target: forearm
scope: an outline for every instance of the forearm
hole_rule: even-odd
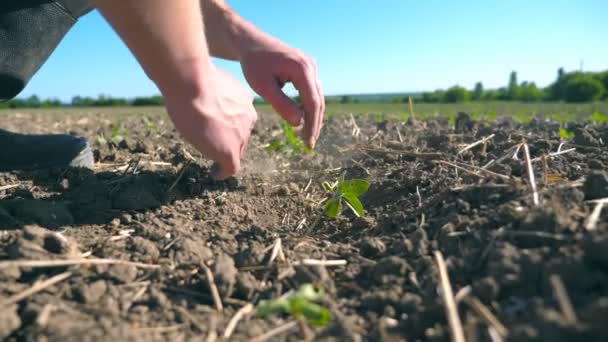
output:
[[[147,75],[157,84],[161,91],[198,91],[197,86],[199,71],[211,63],[203,28],[204,24],[199,2],[193,1],[140,0],[98,0],[93,3],[113,27],[132,52],[142,66]],[[177,86],[181,89],[171,89]]]
[[[207,40],[209,52],[212,56],[224,59],[237,61],[241,59],[242,54],[246,52],[245,50],[253,47],[265,40],[276,40],[260,30],[251,23],[242,18],[227,5],[224,0],[200,0],[202,10],[205,20],[204,24]]]

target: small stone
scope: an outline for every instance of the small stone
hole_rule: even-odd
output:
[[[371,217],[359,217],[355,218],[352,224],[352,228],[357,230],[361,230],[370,228],[374,226],[375,226],[375,222],[373,218]]]
[[[608,175],[603,171],[593,170],[586,178],[583,186],[583,190],[585,194],[585,199],[589,200],[608,197]]]
[[[141,254],[142,258],[147,259],[154,261],[160,257],[160,253],[156,245],[151,241],[139,236],[135,236],[131,241],[134,249],[140,254]]]
[[[601,266],[601,267],[608,268],[608,237],[604,236],[587,236],[583,242],[583,249],[585,253],[585,259],[588,263]]]
[[[119,264],[115,264],[108,267],[106,273],[110,278],[122,283],[128,283],[132,282],[136,279],[137,275],[137,268],[132,265]]]
[[[9,336],[17,329],[21,326],[21,320],[19,315],[17,311],[17,306],[15,305],[4,306],[0,312],[0,340],[5,340]],[[5,300],[0,296],[0,303]]]
[[[225,254],[221,254],[216,258],[214,266],[213,271],[215,282],[222,297],[230,297],[234,290],[234,286],[236,282],[238,271],[235,266],[233,258]]]
[[[68,190],[70,185],[69,180],[67,178],[63,178],[59,184],[59,185],[62,190]]]
[[[110,226],[116,227],[120,226],[121,223],[119,218],[116,218],[112,219],[112,220],[110,224],[112,225]]]
[[[76,289],[76,293],[77,297],[81,302],[86,303],[92,303],[96,302],[106,293],[107,287],[105,280],[98,280],[90,284],[85,284],[80,287]]]
[[[478,281],[473,284],[473,292],[483,301],[490,301],[495,299],[498,295],[500,289],[498,284],[494,277],[486,277]]]
[[[226,183],[229,188],[235,189],[240,187],[241,186],[241,182],[238,178],[234,177],[229,177],[231,178],[226,179]]]
[[[381,239],[377,238],[365,238],[361,243],[360,249],[361,253],[364,257],[372,257],[385,252],[386,250],[386,246]]]
[[[121,214],[119,218],[120,219],[120,223],[124,224],[128,224],[132,222],[133,220],[132,216],[130,214],[126,213],[122,214]]]
[[[599,147],[600,145],[598,139],[595,138],[588,129],[580,128],[581,127],[577,128],[576,128],[574,132],[575,136],[573,140],[575,144],[583,146]]]

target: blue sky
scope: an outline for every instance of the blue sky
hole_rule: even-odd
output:
[[[567,70],[579,69],[581,59],[585,70],[608,70],[608,23],[605,19],[608,12],[608,0],[575,1],[557,0],[485,0],[468,1],[428,0],[420,1],[398,0],[313,0],[301,1],[267,0],[263,1],[233,0],[228,2],[236,11],[265,31],[306,52],[317,60],[321,82],[326,94],[392,92],[434,90],[458,84],[471,88],[476,81],[482,81],[487,88],[506,85],[510,70],[516,70],[520,80],[531,80],[544,87],[554,80],[557,68],[563,66]],[[64,39],[55,52],[19,97],[37,94],[43,98],[52,97],[68,100],[75,95],[95,96],[102,94],[125,97],[155,95],[159,91],[147,78],[129,51],[96,11],[82,18]],[[243,80],[238,63],[218,61],[219,65]]]

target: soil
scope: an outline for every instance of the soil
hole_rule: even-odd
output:
[[[608,197],[607,152],[608,127],[574,123],[562,124],[538,118],[525,125],[506,118],[489,123],[475,121],[463,112],[450,124],[447,119],[431,118],[424,122],[376,121],[364,116],[354,117],[361,131],[355,138],[350,116],[335,116],[327,120],[316,153],[291,158],[262,148],[281,132],[277,118],[263,115],[253,133],[242,172],[237,179],[216,183],[207,176],[210,163],[183,142],[163,114],[118,115],[100,112],[42,115],[27,112],[7,114],[2,118],[2,128],[25,132],[69,132],[90,138],[98,164],[94,170],[60,169],[0,173],[0,186],[17,185],[0,192],[0,339],[53,341],[92,340],[131,340],[136,341],[222,339],[233,315],[247,304],[278,297],[306,282],[326,290],[324,304],[331,311],[331,323],[319,329],[298,325],[273,338],[279,340],[447,341],[451,338],[434,252],[444,256],[465,335],[469,341],[488,341],[501,334],[507,341],[603,341],[608,340],[608,214],[606,209],[592,228],[587,223],[595,204],[590,200]],[[320,183],[335,180],[342,174],[347,178],[366,178],[371,187],[361,199],[367,214],[361,219],[346,210],[336,220],[323,217],[319,203],[326,196]],[[263,320],[247,313],[237,324],[230,340],[249,340],[287,323],[291,317],[277,315]],[[99,258],[135,262],[44,267],[18,267],[5,262],[23,260],[76,260]],[[532,163],[540,202],[535,206],[522,146],[516,153],[516,146],[526,140],[532,159],[571,148],[575,150]],[[304,259],[346,260],[346,265],[330,266],[296,265]],[[480,303],[507,329],[488,324],[473,304]],[[39,286],[52,277],[57,282],[10,303],[11,296]],[[561,125],[576,135],[562,146],[558,132]],[[463,147],[493,134],[490,140],[460,153]],[[283,254],[270,261],[273,248],[280,241]],[[219,311],[211,289],[217,287],[223,308]],[[117,126],[123,138],[110,136]],[[493,161],[485,172],[477,169]]]

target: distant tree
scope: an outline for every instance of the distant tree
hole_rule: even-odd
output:
[[[350,96],[347,95],[341,96],[339,103],[340,102],[342,104],[350,103],[352,102],[352,98]]]
[[[137,97],[132,100],[131,103],[132,106],[160,106],[164,104],[164,100],[162,96],[156,95],[157,96],[145,97]],[[254,102],[255,104],[255,99]]]
[[[474,100],[481,100],[483,96],[483,93],[484,91],[482,82],[477,82],[475,85],[472,96],[473,101]]]
[[[517,73],[516,71],[512,71],[509,78],[509,81],[507,89],[507,93],[508,99],[513,100],[517,98],[518,86]]]
[[[452,103],[468,101],[470,97],[470,94],[468,90],[463,87],[457,85],[450,88],[445,92],[444,97],[444,102]]]
[[[542,100],[544,97],[544,92],[536,86],[535,82],[522,82],[517,92],[517,100],[529,102],[538,101]]]
[[[38,96],[36,95],[32,95],[26,99],[25,102],[24,106],[26,107],[33,108],[38,108],[41,106],[41,102]]]
[[[565,72],[563,67],[560,67],[558,70],[557,80],[559,81],[563,76],[564,76]]]
[[[605,91],[604,86],[601,81],[589,74],[578,73],[571,77],[568,77],[566,81],[563,85],[563,99],[569,102],[579,102],[594,101],[602,98]]]

